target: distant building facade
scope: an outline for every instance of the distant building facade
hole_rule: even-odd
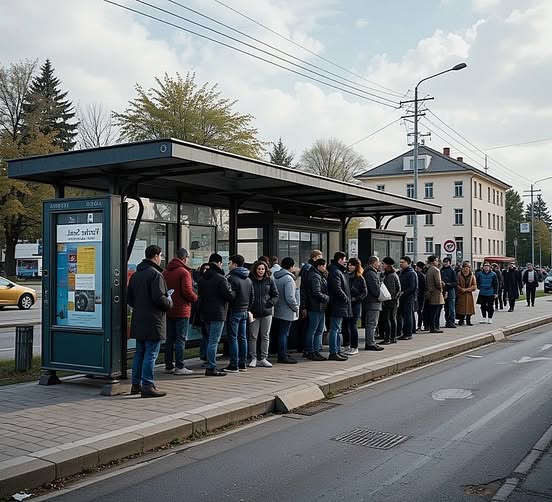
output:
[[[443,257],[449,254],[443,250],[444,241],[453,240],[456,244],[456,251],[451,255],[453,263],[468,260],[476,267],[480,266],[484,258],[490,256],[504,256],[506,235],[505,192],[512,186],[464,162],[462,157],[451,158],[449,148],[444,148],[442,153],[426,146],[420,146],[418,162],[418,199],[442,205],[442,214],[418,216],[418,235],[417,258],[423,260],[433,253]],[[413,149],[356,177],[365,185],[383,191],[414,198],[413,168],[414,166]],[[407,236],[406,246],[407,254],[414,254],[413,216],[403,216],[392,220],[387,229],[406,232]],[[374,222],[367,217],[361,227],[374,227]]]

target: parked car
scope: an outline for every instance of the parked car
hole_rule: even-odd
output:
[[[5,278],[0,277],[0,310],[6,306],[16,306],[20,309],[25,310],[30,309],[36,301],[37,297],[36,291],[31,288],[19,285]]]
[[[544,292],[547,293],[552,293],[552,270],[551,270],[546,277],[544,281]]]

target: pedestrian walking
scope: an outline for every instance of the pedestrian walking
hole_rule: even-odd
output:
[[[396,343],[398,330],[397,323],[399,299],[401,292],[401,283],[394,267],[395,261],[390,257],[386,257],[382,259],[383,267],[383,282],[391,295],[391,299],[386,301],[382,302],[381,318],[379,324],[383,332],[383,340],[382,345],[387,345]]]
[[[237,254],[230,257],[229,262],[229,273],[227,278],[231,288],[235,294],[234,298],[230,302],[229,308],[230,312],[228,326],[228,331],[230,355],[230,360],[229,364],[224,371],[234,373],[247,371],[247,327],[249,319],[249,313],[254,303],[254,291],[252,282],[249,277],[250,271],[244,267],[245,258],[241,255]]]
[[[323,258],[319,258],[313,264],[313,269],[308,277],[309,281],[305,303],[305,307],[307,310],[307,317],[308,321],[305,339],[305,348],[306,358],[315,361],[323,361],[327,358],[321,355],[322,347],[322,338],[325,325],[325,314],[329,301],[327,278],[326,262]]]
[[[425,264],[421,261],[418,261],[416,265],[416,271],[418,282],[418,287],[416,300],[417,328],[418,331],[428,331],[428,325],[423,323],[424,317],[425,296],[426,290],[426,279],[424,271]]]
[[[455,319],[456,321],[456,310],[455,306],[456,302],[456,292],[458,275],[451,265],[451,261],[449,257],[445,257],[442,262],[441,275],[442,280],[444,283],[444,294],[445,302],[444,306],[445,314],[445,328],[456,328]]]
[[[364,271],[359,260],[353,257],[348,260],[347,267],[347,276],[351,297],[351,302],[352,316],[343,320],[343,343],[344,347],[343,352],[346,356],[358,354],[358,322],[361,316],[362,304],[367,294],[367,290],[365,280],[363,276]]]
[[[480,304],[482,317],[480,324],[492,324],[494,312],[494,300],[498,293],[498,279],[495,273],[491,269],[490,263],[485,262],[482,271],[476,276],[477,285],[479,292],[477,303]]]
[[[191,270],[188,266],[189,256],[188,250],[184,248],[177,249],[176,255],[169,263],[163,274],[168,288],[173,290],[172,299],[173,305],[167,313],[167,333],[165,347],[165,372],[177,375],[188,375],[193,374],[193,370],[186,368],[184,363],[185,345],[189,329],[192,304],[196,302],[198,298],[194,290]]]
[[[156,245],[149,245],[145,251],[145,259],[138,265],[135,273],[131,276],[127,290],[127,302],[132,308],[131,328],[130,337],[136,340],[136,348],[133,360],[131,394],[134,395],[139,394],[144,398],[163,397],[167,392],[157,391],[154,381],[154,366],[159,353],[161,343],[166,337],[166,312],[173,306],[160,265],[162,258],[162,249]]]
[[[475,277],[471,269],[471,266],[469,262],[464,262],[457,279],[457,290],[456,313],[459,320],[459,326],[463,326],[465,321],[465,324],[472,327],[471,318],[475,313],[475,307],[473,293],[475,291],[477,286]]]
[[[298,319],[299,309],[300,305],[297,299],[295,277],[293,271],[296,263],[292,257],[284,257],[281,262],[281,269],[274,273],[274,279],[278,291],[279,299],[275,305],[273,318],[278,320],[278,363],[287,364],[296,364],[298,361],[288,354],[288,337],[292,323]]]
[[[535,270],[532,263],[527,264],[527,268],[524,272],[522,277],[523,285],[525,286],[526,294],[526,298],[527,306],[535,307],[535,301],[536,291],[538,287],[540,280],[540,275],[539,271]]]
[[[339,251],[334,254],[334,258],[328,268],[328,289],[330,298],[330,302],[329,306],[330,314],[329,355],[328,359],[336,361],[344,361],[348,359],[343,353],[341,347],[341,335],[344,319],[352,317],[351,294],[348,280],[345,275],[347,271],[346,265],[346,256],[344,252]]]
[[[414,312],[418,286],[417,281],[417,275],[411,265],[411,258],[407,255],[400,258],[400,273],[399,277],[401,288],[401,294],[399,299],[398,320],[397,332],[399,340],[411,340],[414,330]]]
[[[365,321],[365,350],[376,351],[380,351],[385,349],[380,345],[376,344],[375,337],[375,332],[378,325],[379,318],[382,308],[382,304],[379,299],[381,288],[381,281],[379,275],[379,259],[375,256],[371,256],[364,271],[364,276],[367,288],[367,295],[364,303]]]
[[[226,372],[217,368],[216,363],[216,355],[221,336],[223,332],[228,313],[228,306],[230,301],[234,300],[236,294],[231,288],[229,283],[224,274],[223,268],[223,259],[220,254],[214,253],[209,257],[209,267],[198,281],[198,293],[200,305],[200,315],[209,336],[207,348],[207,367],[205,371],[205,376],[212,376],[217,377],[226,375]]]
[[[504,291],[507,296],[509,308],[507,312],[513,312],[515,308],[515,304],[521,293],[523,288],[522,275],[520,271],[517,268],[515,263],[512,262],[508,264],[508,268],[503,273],[503,283]]]
[[[439,329],[439,321],[442,307],[445,303],[443,293],[444,284],[441,278],[441,274],[439,268],[437,267],[438,259],[435,255],[428,256],[428,267],[426,275],[426,297],[428,304],[428,313],[429,329],[430,333],[443,333],[443,331]]]
[[[249,338],[248,342],[250,362],[248,367],[272,367],[272,365],[268,360],[270,336],[270,331],[274,309],[274,305],[277,303],[279,298],[278,291],[269,271],[269,265],[263,261],[256,261],[253,265],[249,276],[253,285],[254,295],[254,301],[250,311],[253,319],[249,324],[248,328]],[[258,349],[257,344],[258,337],[260,337],[260,358],[257,358]]]

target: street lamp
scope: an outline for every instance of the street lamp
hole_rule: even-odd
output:
[[[414,106],[414,199],[418,199],[418,137],[419,135],[418,130],[418,88],[421,83],[428,80],[451,71],[457,71],[467,67],[467,63],[459,63],[453,67],[421,79],[415,87]],[[413,242],[414,246],[413,251],[414,259],[415,263],[417,259],[418,241],[418,229],[417,214],[414,212],[413,231]]]
[[[531,252],[532,256],[531,259],[534,266],[535,264],[535,243],[534,228],[535,224],[534,213],[534,185],[544,181],[552,179],[552,176],[549,176],[542,179],[538,180],[531,184],[530,194],[531,206],[531,211],[530,215],[531,219]],[[540,262],[539,265],[543,265]]]

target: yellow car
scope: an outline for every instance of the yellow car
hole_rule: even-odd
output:
[[[6,306],[18,306],[19,309],[26,310],[31,308],[36,301],[37,297],[36,291],[34,289],[16,284],[9,280],[3,277],[0,277],[0,309]]]

